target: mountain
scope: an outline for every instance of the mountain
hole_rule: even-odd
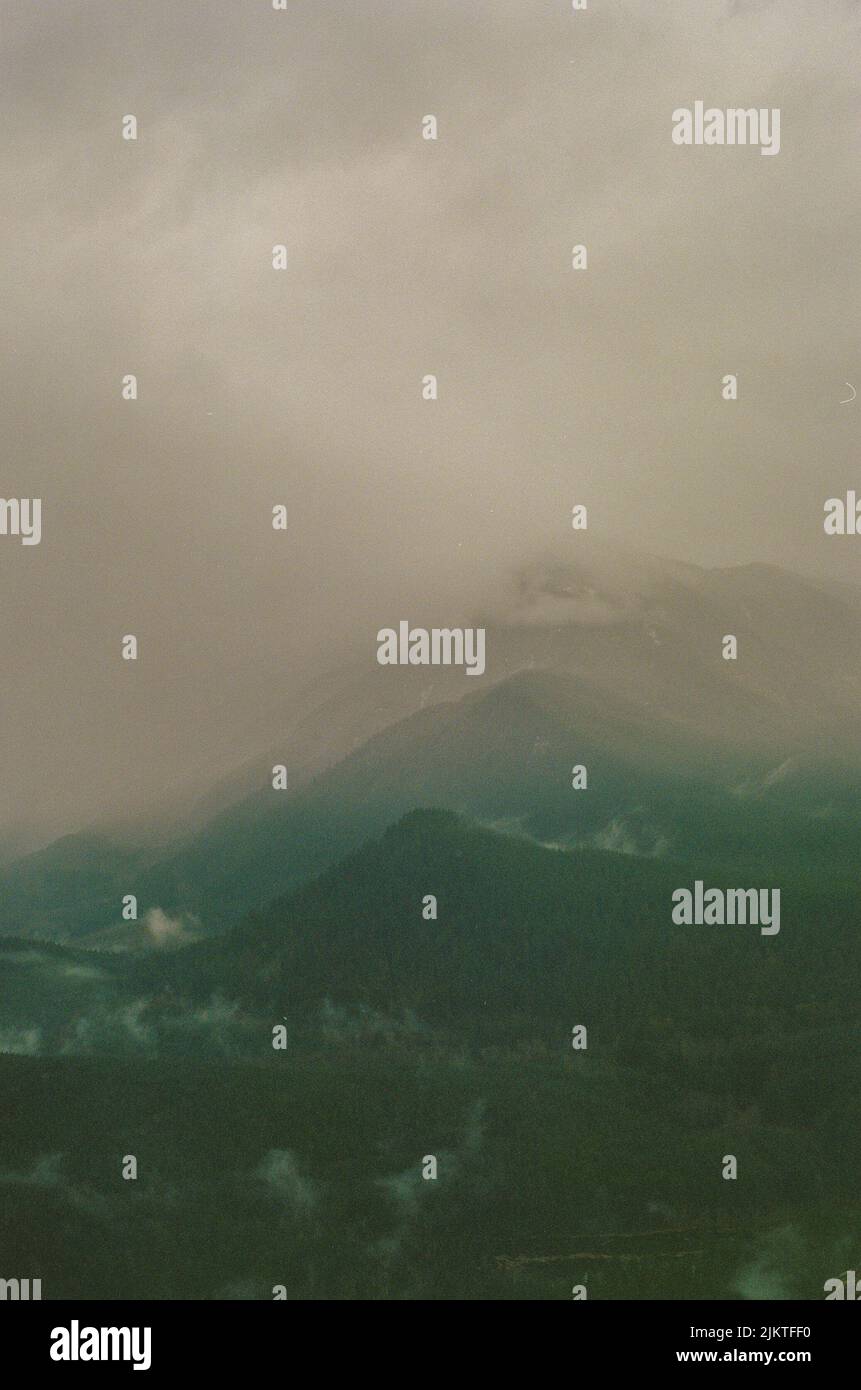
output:
[[[222,930],[249,909],[315,875],[414,806],[440,805],[542,842],[615,848],[642,855],[708,856],[768,866],[792,856],[795,845],[844,874],[861,826],[858,791],[861,762],[861,606],[852,592],[758,565],[715,571],[643,560],[613,564],[543,565],[521,574],[487,615],[488,675],[472,681],[456,670],[370,666],[316,685],[268,754],[206,791],[168,844],[137,847],[101,836],[60,841],[0,872],[0,931],[68,939],[116,928],[123,894],[135,893],[141,914],[154,909],[192,919],[204,930]],[[270,772],[277,761],[287,767],[288,790],[273,791]],[[574,765],[587,767],[588,791],[571,787]],[[722,659],[725,635],[738,638],[738,660]]]
[[[422,1026],[465,1038],[482,1036],[485,1025],[500,1034],[565,1040],[573,1022],[593,1016],[607,1036],[630,1030],[635,1020],[675,1018],[679,1030],[717,1039],[722,1047],[728,1020],[774,1033],[791,1028],[817,996],[822,1017],[854,1024],[853,980],[861,955],[855,924],[855,891],[799,855],[770,886],[782,888],[781,931],[771,939],[752,926],[680,927],[671,921],[673,892],[700,877],[713,886],[736,886],[741,876],[705,858],[693,863],[593,850],[557,851],[486,829],[444,810],[414,811],[323,875],[250,916],[224,937],[192,947],[176,964],[193,972],[205,994],[223,988],[253,1011],[288,1009],[317,1016],[324,999],[336,1007],[362,1007],[393,1018],[414,1017]],[[428,893],[436,898],[438,917],[426,920],[421,908]]]

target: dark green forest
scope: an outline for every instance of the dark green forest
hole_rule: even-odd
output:
[[[290,1298],[570,1298],[575,1285],[600,1298],[821,1298],[824,1280],[852,1266],[861,1228],[855,1157],[861,1130],[857,905],[853,889],[798,859],[775,867],[769,880],[782,891],[781,931],[767,938],[754,926],[676,926],[671,919],[671,893],[699,877],[717,886],[749,886],[736,869],[592,850],[563,851],[487,830],[448,811],[415,811],[329,870],[221,935],[164,952],[112,953],[8,940],[0,947],[5,1029],[34,1042],[0,1058],[0,1181],[14,1201],[3,1202],[0,1235],[8,1260],[44,1279],[45,1297],[271,1298],[277,1286]],[[723,1158],[737,1157],[738,1179],[723,1180]],[[127,1154],[139,1161],[136,1181],[121,1177]],[[437,920],[422,915],[427,894],[437,897]],[[576,1025],[587,1028],[587,1047],[571,1047]],[[436,1157],[437,1177],[423,1178],[423,1161]]]

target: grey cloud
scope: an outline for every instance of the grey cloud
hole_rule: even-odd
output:
[[[858,10],[853,4],[616,3],[576,15],[565,1],[463,0],[296,4],[286,14],[229,0],[6,0],[2,41],[0,195],[9,214],[0,244],[6,335],[0,375],[5,424],[4,494],[43,497],[43,543],[1,547],[4,741],[1,818],[57,833],[106,812],[118,817],[175,782],[208,783],[274,741],[289,703],[312,676],[366,653],[393,608],[452,624],[493,599],[505,574],[552,546],[571,546],[570,505],[590,506],[590,534],[708,565],[772,559],[807,571],[854,578],[855,554],[821,535],[822,500],[856,483],[856,415],[838,404],[845,379],[857,379],[855,233]],[[766,161],[745,150],[677,150],[670,141],[671,110],[696,99],[782,107],[782,152]],[[133,631],[142,645],[137,666],[119,660],[120,637]],[[725,371],[739,374],[740,401],[723,405],[718,386]],[[423,373],[439,374],[440,401],[420,401]],[[269,254],[277,241],[289,246],[289,270],[276,275]],[[589,271],[570,271],[571,245],[589,245]],[[120,401],[120,377],[138,374],[140,400]],[[118,137],[124,113],[141,121],[137,144]],[[287,535],[270,530],[274,503],[288,504]],[[441,139],[421,141],[420,119],[436,113]]]

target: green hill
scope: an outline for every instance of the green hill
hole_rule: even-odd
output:
[[[598,1298],[822,1297],[824,1280],[850,1266],[861,1232],[854,1156],[861,1136],[861,1055],[854,986],[859,966],[856,895],[800,861],[775,884],[783,893],[781,932],[767,939],[754,927],[681,927],[671,923],[671,891],[700,877],[720,887],[738,883],[732,871],[592,850],[560,851],[483,829],[447,811],[414,811],[327,872],[217,938],[172,951],[111,955],[7,942],[0,951],[0,1023],[23,1056],[0,1055],[0,1110],[16,1118],[0,1132],[0,1238],[11,1266],[43,1278],[46,1298],[270,1298],[277,1284],[292,1298],[569,1298],[576,1283]],[[720,1169],[727,1153],[738,1158],[738,1179],[724,1182]],[[126,1154],[139,1160],[137,1180],[120,1176]],[[571,1047],[575,1024],[588,1029],[587,1048]],[[425,895],[438,898],[437,920],[422,916]],[[273,1049],[273,1028],[284,1024],[287,1047]],[[437,1178],[422,1177],[428,1155],[437,1159]]]

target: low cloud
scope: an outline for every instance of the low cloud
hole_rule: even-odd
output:
[[[41,1049],[41,1030],[36,1027],[23,1029],[17,1028],[7,1028],[0,1030],[0,1053],[30,1056],[38,1055]]]
[[[317,1200],[315,1185],[312,1180],[301,1173],[299,1161],[290,1150],[274,1149],[268,1151],[254,1176],[264,1183],[270,1194],[295,1216],[308,1217],[315,1207]]]
[[[157,906],[149,910],[143,920],[144,931],[150,944],[157,949],[172,949],[189,944],[199,938],[198,923],[196,918],[182,916],[172,917]]]

